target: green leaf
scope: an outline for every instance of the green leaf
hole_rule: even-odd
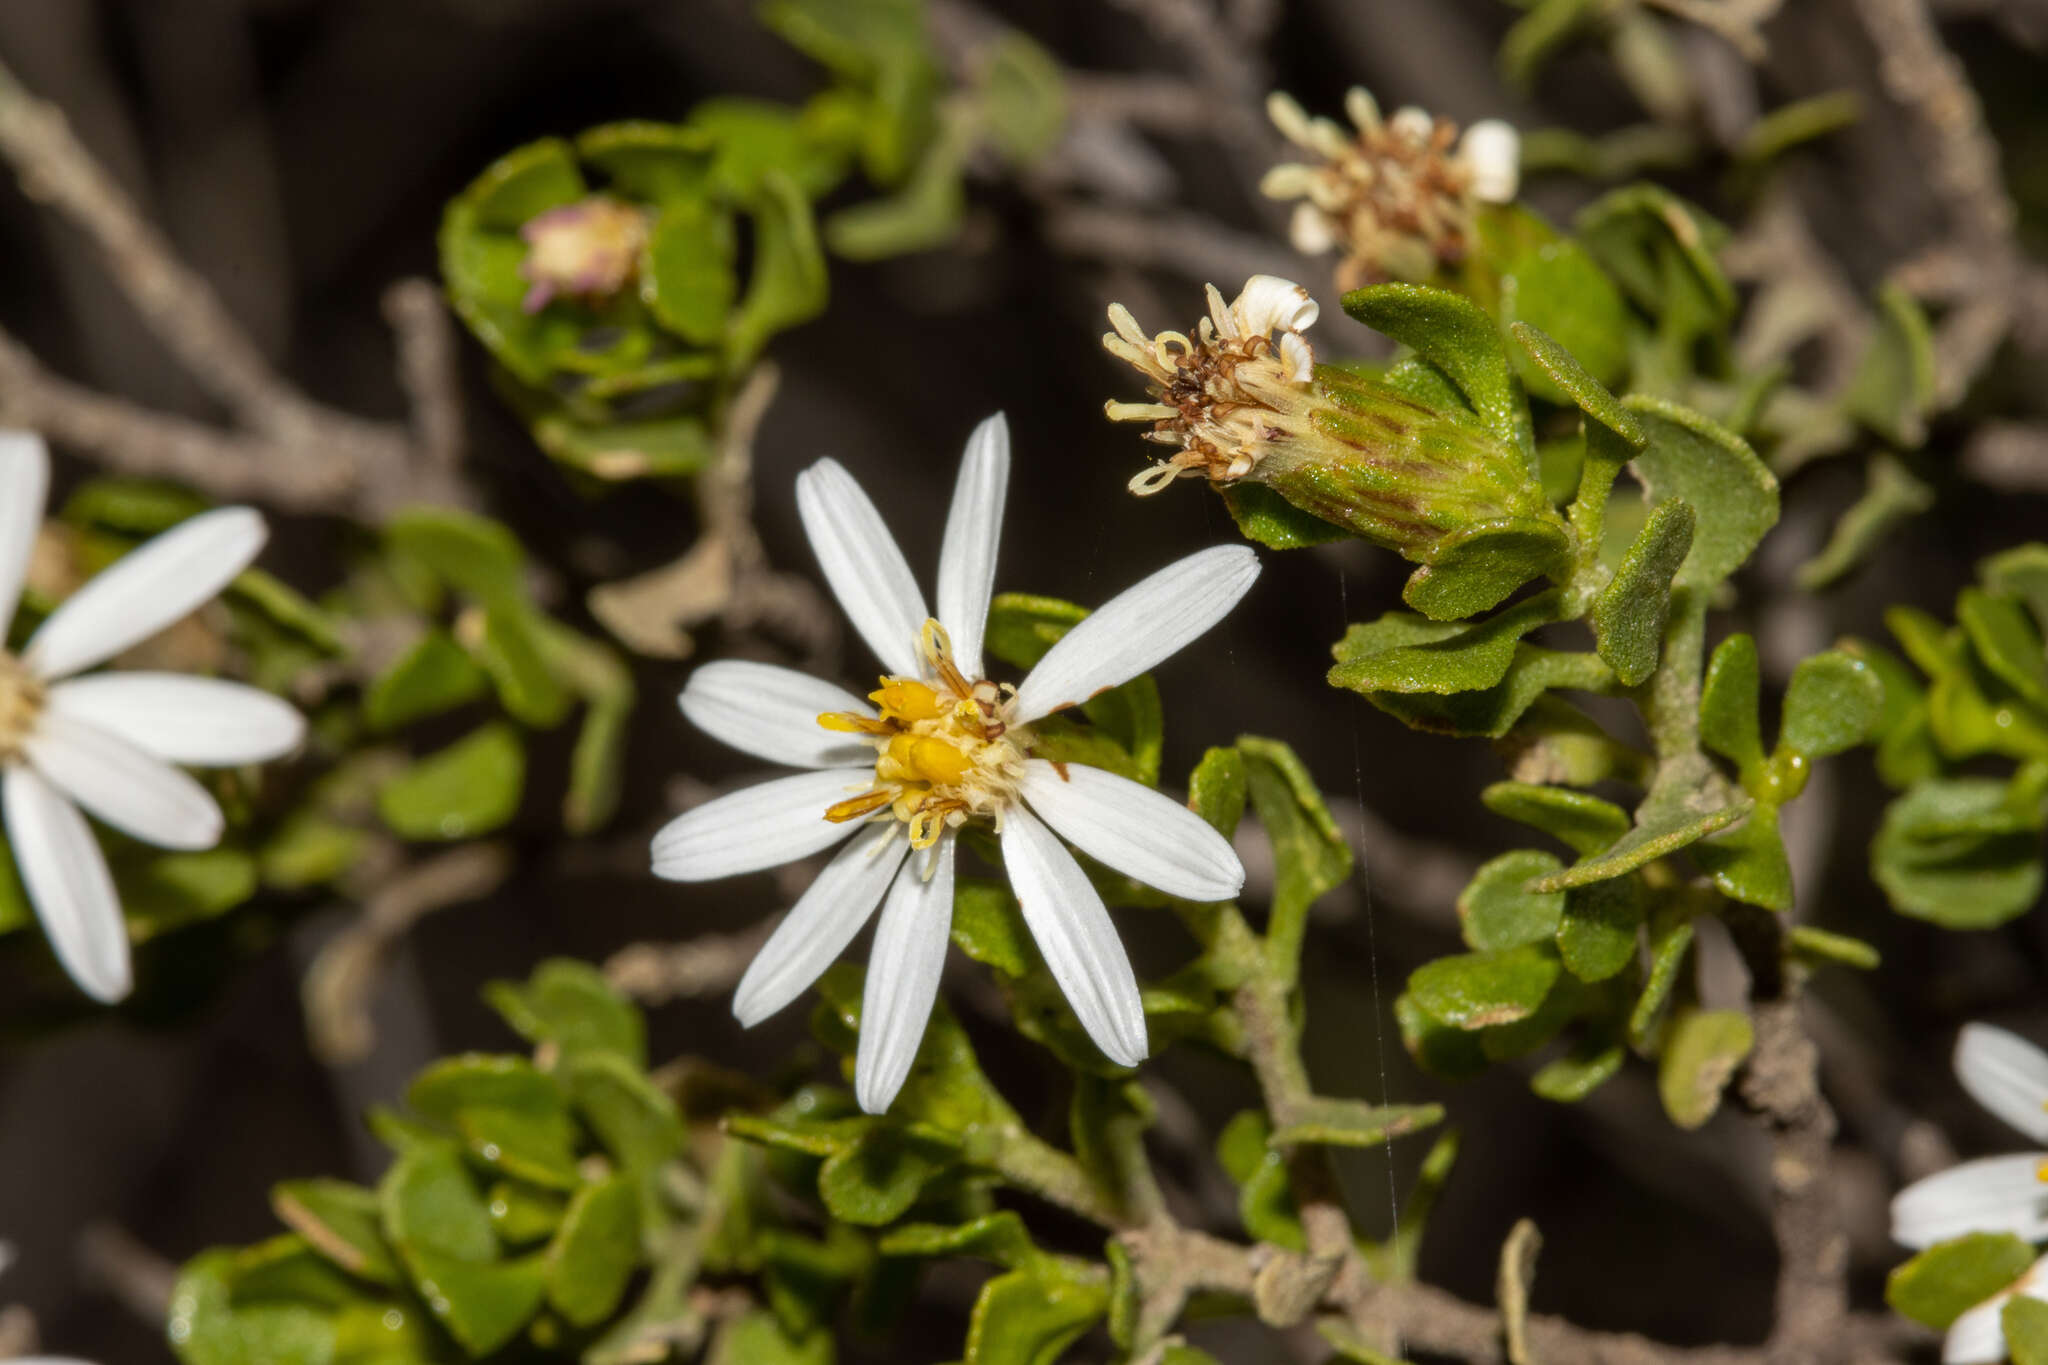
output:
[[[770,169],[760,179],[759,198],[752,203],[754,229],[752,274],[743,300],[728,322],[726,345],[730,369],[744,372],[773,335],[814,317],[824,309],[828,295],[827,267],[818,241],[809,200],[795,181],[782,171]]]
[[[1849,127],[1862,116],[1862,100],[1854,91],[1840,89],[1778,105],[1751,124],[1734,151],[1738,161],[1749,166],[1759,166],[1779,158],[1790,149]]]
[[[1053,1365],[1065,1350],[1108,1310],[1107,1284],[1051,1259],[1031,1269],[1009,1271],[988,1281],[982,1288],[971,1315],[964,1357],[965,1365]]]
[[[1640,449],[1648,439],[1638,422],[1606,386],[1621,379],[1621,372],[1602,369],[1605,379],[1592,374],[1576,352],[1558,340],[1548,329],[1517,321],[1509,329],[1560,397],[1556,401],[1577,405],[1588,419],[1613,433],[1630,449]]]
[[[1513,661],[1517,643],[1526,633],[1559,617],[1562,595],[1548,591],[1474,625],[1432,621],[1402,613],[1391,613],[1376,622],[1352,625],[1332,652],[1337,661],[1326,677],[1331,685],[1361,692],[1434,693],[1441,694],[1488,689],[1502,681]]]
[[[819,1195],[834,1218],[860,1226],[881,1226],[896,1220],[909,1210],[924,1188],[956,1159],[954,1151],[945,1145],[908,1134],[897,1128],[876,1126],[842,1149],[828,1156],[818,1174]]]
[[[1979,659],[1997,679],[2034,704],[2048,706],[2048,651],[2044,651],[2042,636],[2022,602],[2011,596],[1998,595],[1974,588],[1965,588],[1957,598],[1957,618]]]
[[[436,1319],[473,1359],[489,1355],[508,1344],[541,1306],[546,1286],[542,1257],[480,1264],[452,1258],[421,1247],[405,1254],[417,1289]]]
[[[577,959],[557,958],[539,963],[527,984],[496,980],[484,986],[484,997],[515,1031],[534,1045],[551,1044],[568,1054],[591,1050],[615,1053],[635,1068],[644,1067],[646,1058],[645,1025],[639,1009],[613,989],[600,970]]]
[[[1759,715],[1760,695],[1760,666],[1754,639],[1745,633],[1727,637],[1712,654],[1702,688],[1700,710],[1700,740],[1707,749],[1735,762],[1747,785],[1760,772],[1764,759]]]
[[[730,211],[700,199],[686,199],[666,205],[655,219],[639,268],[641,297],[661,325],[696,346],[711,346],[720,341],[737,292],[734,225]]]
[[[381,1231],[378,1198],[374,1192],[340,1180],[310,1179],[282,1182],[272,1188],[270,1203],[279,1220],[335,1265],[358,1278],[379,1285],[396,1286],[400,1273]]]
[[[1506,734],[1530,707],[1550,688],[1565,688],[1599,692],[1611,691],[1618,684],[1610,668],[1593,654],[1540,648],[1524,643],[1518,647],[1506,678],[1490,689],[1441,697],[1428,694],[1369,693],[1367,698],[1377,707],[1415,729],[1438,734],[1498,738]]]
[[[2001,1312],[2001,1323],[2007,1351],[2011,1357],[2013,1365],[2048,1365],[2048,1303],[2028,1295],[2017,1295],[2008,1301]]]
[[[332,881],[354,866],[366,835],[362,829],[322,818],[312,812],[301,812],[287,818],[259,854],[259,870],[263,884],[269,888],[288,891],[301,890]],[[0,911],[7,902],[5,875],[0,873]]]
[[[1937,1331],[1946,1330],[1962,1313],[2007,1288],[2035,1261],[2034,1249],[2012,1233],[1974,1233],[1929,1247],[1893,1270],[1886,1283],[1886,1302],[1898,1313]]]
[[[884,1256],[930,1258],[953,1255],[976,1256],[1013,1268],[1034,1262],[1043,1255],[1033,1243],[1021,1216],[1013,1210],[1002,1210],[959,1225],[909,1224],[892,1230],[880,1238],[876,1247]]]
[[[1534,440],[1526,403],[1494,321],[1463,295],[1424,286],[1390,283],[1354,290],[1344,295],[1341,306],[1351,317],[1407,346],[1450,378],[1491,433],[1522,451],[1535,474]]]
[[[1429,561],[1414,571],[1403,588],[1403,601],[1434,621],[1461,619],[1496,606],[1524,584],[1539,577],[1563,578],[1569,567],[1573,542],[1562,520],[1520,517],[1476,524],[1444,536],[1430,548]]]
[[[379,1184],[378,1199],[384,1235],[412,1265],[413,1254],[426,1251],[448,1261],[482,1263],[496,1259],[499,1247],[485,1201],[478,1192],[461,1158],[451,1145],[421,1146],[401,1154]]]
[[[1560,869],[1561,863],[1552,854],[1526,849],[1501,855],[1482,865],[1456,902],[1463,938],[1469,947],[1482,951],[1514,948],[1550,940],[1555,936],[1564,911],[1565,897],[1558,893],[1532,893],[1525,889],[1525,883]]]
[[[543,659],[529,611],[522,606],[498,605],[485,610],[477,640],[478,660],[491,680],[501,703],[512,717],[533,728],[548,729],[562,722],[569,705],[569,697]]]
[[[1641,182],[1611,192],[1579,212],[1576,221],[1578,239],[1639,308],[1657,320],[1661,364],[1675,375],[1689,369],[1691,347],[1700,339],[1723,331],[1739,304],[1734,288],[1714,257],[1727,230],[1699,210],[1656,184]],[[1709,504],[1689,498],[1703,512]]]
[[[1723,1089],[1753,1047],[1754,1031],[1748,1015],[1736,1010],[1681,1010],[1670,1022],[1659,1061],[1659,1094],[1668,1117],[1683,1130],[1703,1127],[1718,1109]]]
[[[1498,64],[1508,84],[1526,92],[1547,60],[1577,36],[1588,30],[1605,13],[1600,0],[1537,0],[1509,29],[1499,48]]]
[[[1878,321],[1842,400],[1847,412],[1896,447],[1912,450],[1925,440],[1927,418],[1938,400],[1932,329],[1923,311],[1903,285],[1887,282],[1878,293]]]
[[[138,866],[124,863],[116,865],[116,878],[131,940],[139,943],[184,925],[216,917],[247,902],[258,889],[257,863],[246,851],[222,846],[207,850],[154,855]]]
[[[1244,1110],[1227,1122],[1216,1139],[1217,1158],[1226,1173],[1239,1188],[1238,1205],[1241,1224],[1251,1237],[1289,1250],[1302,1251],[1306,1245],[1284,1153],[1273,1147],[1271,1122],[1262,1110]]]
[[[1612,666],[1620,682],[1632,687],[1646,680],[1657,666],[1669,612],[1671,582],[1692,546],[1696,517],[1690,505],[1675,496],[1654,506],[1649,518],[1608,585],[1594,605],[1591,615],[1599,656]]]
[[[448,747],[417,762],[382,787],[378,794],[378,812],[383,822],[402,837],[415,840],[458,840],[486,834],[504,825],[516,813],[523,790],[525,763],[524,745],[516,729],[503,722],[490,722]]]
[[[1698,514],[1692,545],[1673,581],[1680,586],[1708,588],[1726,578],[1747,559],[1779,516],[1778,482],[1744,440],[1695,412],[1666,400],[1639,394],[1623,400],[1644,428],[1649,441],[1632,465],[1654,504],[1682,498]]]
[[[701,129],[647,120],[628,120],[588,128],[575,139],[578,158],[605,174],[614,193],[631,200],[663,207],[699,202],[703,194],[710,161],[710,140]]]
[[[636,1181],[627,1176],[619,1175],[578,1189],[545,1256],[547,1301],[572,1324],[589,1328],[609,1317],[617,1307],[640,1260],[640,1196]]]
[[[1006,881],[963,877],[956,880],[951,938],[969,957],[1013,979],[1022,977],[1041,960]]]
[[[1628,363],[1628,317],[1625,300],[1613,281],[1576,240],[1561,236],[1520,205],[1488,206],[1477,215],[1480,251],[1499,274],[1497,311],[1500,324],[1520,339],[1525,329],[1539,332],[1572,361],[1572,368],[1603,390],[1626,379]],[[1586,404],[1587,390],[1562,375],[1553,355],[1550,362],[1523,338],[1529,356],[1515,355],[1518,373],[1533,394],[1550,402]],[[1504,231],[1504,220],[1511,220],[1515,227]]]
[[[1268,918],[1268,942],[1283,962],[1296,963],[1309,906],[1350,877],[1352,852],[1301,759],[1284,742],[1252,736],[1240,736],[1236,745],[1245,763],[1250,801],[1270,842],[1275,862],[1275,882]]]
[[[1163,744],[1163,718],[1156,685],[1148,674],[1094,696],[1079,709],[1098,733],[1062,737],[1057,724],[1065,718],[1053,716],[1038,724],[1042,744],[1077,739],[1086,744],[1105,737],[1127,757],[1127,762],[1105,761],[1101,755],[1072,749],[1064,757],[1103,766],[1149,785],[1156,785]],[[1030,669],[1058,639],[1089,614],[1087,609],[1058,599],[1020,594],[1000,594],[993,600],[985,636],[985,648],[991,656],[1018,669]]]
[[[1868,460],[1865,492],[1839,516],[1822,551],[1798,569],[1795,582],[1802,590],[1813,591],[1835,583],[1868,559],[1900,523],[1930,509],[1936,501],[1935,489],[1913,476],[1897,458],[1881,451]]]
[[[1783,748],[1811,758],[1838,754],[1864,741],[1878,724],[1884,703],[1883,687],[1874,669],[1862,659],[1840,651],[1831,651],[1804,659],[1795,668],[1785,699],[1779,743]]]
[[[1619,1072],[1628,1052],[1623,1043],[1595,1034],[1584,1038],[1567,1053],[1545,1064],[1530,1078],[1530,1088],[1538,1097],[1557,1103],[1578,1103]]]
[[[706,1359],[706,1365],[831,1365],[835,1358],[832,1333],[820,1330],[799,1338],[787,1334],[773,1313],[757,1310],[728,1321],[720,1331]]]
[[[567,1203],[559,1194],[515,1181],[501,1180],[491,1186],[486,1200],[494,1230],[503,1244],[509,1247],[521,1247],[553,1238],[567,1210]]]
[[[237,1307],[232,1301],[231,1281],[236,1252],[222,1249],[203,1253],[186,1266],[173,1287],[167,1325],[169,1339],[186,1365],[328,1365],[334,1358],[334,1327],[326,1314],[307,1305],[267,1302]]]
[[[364,702],[365,719],[374,731],[388,732],[469,703],[482,695],[488,684],[485,674],[449,634],[437,628],[428,631],[368,688]]]
[[[1793,927],[1789,937],[1789,950],[1811,962],[1826,962],[1862,970],[1875,970],[1882,962],[1877,949],[1860,939],[1803,925]]]
[[[1434,1104],[1406,1105],[1372,1105],[1358,1100],[1318,1097],[1294,1108],[1287,1123],[1275,1130],[1268,1141],[1275,1146],[1306,1144],[1354,1147],[1378,1147],[1393,1138],[1428,1129],[1443,1120],[1442,1106]]]
[[[1484,1072],[1490,1061],[1482,1045],[1483,1033],[1465,1030],[1437,1019],[1424,1010],[1411,992],[1405,991],[1396,998],[1394,1012],[1405,1048],[1420,1068],[1429,1074],[1450,1079],[1468,1079]]]
[[[968,119],[956,117],[945,120],[939,135],[928,142],[910,177],[895,194],[850,205],[832,214],[823,225],[823,238],[834,254],[849,260],[867,262],[943,247],[957,235],[967,207],[962,175],[976,132]]]
[[[1871,870],[1896,911],[1953,929],[1988,929],[2026,913],[2040,895],[2043,883],[2039,811],[2015,810],[2008,801],[2006,784],[1984,777],[1924,781],[1889,805],[1871,849]]]
[[[1557,980],[1560,965],[1555,955],[1544,946],[1531,945],[1520,948],[1446,956],[1421,966],[1409,977],[1408,990],[1416,1005],[1434,1019],[1459,1029],[1474,1030],[1514,1022],[1533,1014]]]
[[[1534,891],[1564,890],[1618,877],[1685,848],[1739,820],[1752,809],[1753,803],[1739,793],[1728,793],[1703,759],[1697,765],[1667,763],[1661,768],[1655,785],[1635,811],[1633,828],[1602,851],[1590,854],[1570,867],[1531,884]]]
[[[1754,806],[1745,820],[1694,845],[1690,856],[1711,875],[1717,888],[1733,899],[1782,914],[1793,907],[1794,890],[1790,863],[1778,825],[1778,806],[1762,801]]]
[[[1690,917],[1681,907],[1663,906],[1653,914],[1650,924],[1650,964],[1642,990],[1631,1010],[1627,1023],[1627,1037],[1639,1049],[1646,1048],[1654,1037],[1662,1011],[1672,994],[1696,933]]]
[[[2038,629],[2048,633],[2048,544],[2030,543],[1994,555],[1979,563],[1979,575],[1985,587],[1994,593],[2019,597],[2028,605]]]
[[[449,508],[414,507],[398,513],[386,524],[385,537],[390,549],[425,568],[446,585],[485,607],[513,605],[525,602],[525,554],[512,532],[500,523],[478,515]]]
[[[628,1170],[649,1170],[671,1159],[681,1151],[685,1137],[680,1116],[673,1101],[624,1058],[613,1052],[588,1051],[566,1059],[558,1074],[580,1116],[616,1160]]]
[[[1613,977],[1635,960],[1638,934],[1645,915],[1643,888],[1638,878],[1620,877],[1571,888],[1566,894],[1563,914],[1556,935],[1559,956],[1567,970],[1582,981],[1599,982]]]
[[[712,462],[716,452],[701,416],[687,414],[618,421],[587,421],[562,406],[546,406],[529,410],[525,416],[536,442],[550,457],[574,469],[608,481],[658,477],[682,477],[700,472]],[[678,374],[677,381],[690,377]]]
[[[1485,788],[1480,795],[1483,803],[1495,813],[1542,830],[1584,855],[1604,850],[1630,831],[1630,816],[1618,806],[1590,794],[1559,787],[1516,782],[1500,782]]]
[[[1189,805],[1203,818],[1227,838],[1234,834],[1241,820],[1249,796],[1248,775],[1244,755],[1237,748],[1210,747],[1191,775],[1189,785]]]
[[[980,48],[978,58],[983,64],[981,96],[987,136],[1004,155],[1020,166],[1028,166],[1050,152],[1058,141],[1066,119],[1066,96],[1060,65],[1048,51],[1017,30],[1007,28]]]

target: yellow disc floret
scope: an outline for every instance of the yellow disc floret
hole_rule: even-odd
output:
[[[945,830],[979,817],[1000,825],[1003,812],[1015,796],[1029,740],[1028,731],[1009,723],[1011,693],[988,681],[967,679],[956,666],[945,630],[935,621],[927,621],[918,642],[926,677],[884,677],[870,697],[879,711],[878,719],[845,712],[821,714],[817,722],[827,730],[864,736],[877,750],[873,788],[829,807],[825,818],[840,823],[886,813],[906,825],[913,848],[930,848]]]

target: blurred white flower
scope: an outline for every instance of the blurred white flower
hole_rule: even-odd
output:
[[[1008,477],[1009,433],[1000,414],[979,425],[966,446],[943,539],[934,615],[872,502],[840,464],[822,459],[798,478],[798,511],[827,581],[857,632],[890,671],[867,702],[825,681],[765,664],[719,661],[696,670],[679,701],[685,716],[715,738],[764,759],[813,770],[743,790],[690,811],[659,832],[652,849],[656,874],[689,882],[766,869],[844,844],[761,949],[736,991],[733,1012],[748,1027],[778,1012],[811,985],[884,901],[866,980],[856,1060],[855,1092],[865,1111],[884,1112],[909,1074],[937,991],[951,924],[957,830],[972,820],[994,827],[1025,922],[1085,1030],[1111,1060],[1132,1067],[1149,1053],[1137,981],[1103,902],[1061,838],[1107,865],[1179,898],[1215,902],[1238,894],[1244,870],[1226,839],[1171,797],[1100,769],[1034,757],[1033,723],[1147,671],[1217,623],[1251,587],[1260,566],[1249,547],[1217,547],[1182,559],[1121,594],[1066,633],[1014,689],[985,679],[982,654]]]
[[[102,852],[79,808],[137,840],[168,849],[199,850],[216,845],[225,823],[213,796],[175,765],[231,766],[265,761],[288,752],[301,742],[305,721],[291,706],[267,692],[229,681],[153,672],[80,674],[175,623],[218,594],[262,550],[268,531],[260,514],[246,507],[223,508],[192,518],[139,547],[78,590],[41,625],[18,657],[5,651],[5,633],[22,591],[43,512],[49,474],[47,450],[38,435],[0,432],[0,814],[25,887],[58,958],[80,988],[101,1002],[118,1001],[131,989],[129,941],[116,891]]]

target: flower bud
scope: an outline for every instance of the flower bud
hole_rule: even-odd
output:
[[[531,283],[522,305],[527,313],[538,312],[557,296],[568,295],[598,301],[616,294],[634,279],[649,232],[648,214],[640,208],[605,195],[596,195],[541,213],[525,223],[519,232],[530,248],[519,274]]]
[[[1456,124],[1410,106],[1384,120],[1370,94],[1354,87],[1345,101],[1355,134],[1327,119],[1310,118],[1294,99],[1277,91],[1268,99],[1268,115],[1286,138],[1314,156],[1314,161],[1277,165],[1262,179],[1261,192],[1274,199],[1299,200],[1289,228],[1295,249],[1310,255],[1342,250],[1336,283],[1345,290],[1388,280],[1423,282],[1463,260],[1472,238],[1476,204],[1512,202],[1518,190],[1520,138],[1512,126],[1495,119],[1474,124],[1460,140]]]
[[[1262,484],[1294,507],[1420,563],[1432,563],[1447,539],[1482,526],[1512,521],[1565,525],[1518,449],[1487,431],[1470,413],[1439,411],[1376,377],[1316,363],[1301,330],[1315,321],[1316,307],[1304,288],[1261,275],[1227,308],[1210,285],[1210,314],[1192,336],[1174,331],[1148,337],[1120,304],[1109,309],[1116,330],[1103,345],[1146,375],[1154,403],[1108,403],[1111,419],[1152,423],[1146,439],[1179,448],[1129,484],[1140,496],[1155,493],[1180,477],[1204,477],[1215,487]]]

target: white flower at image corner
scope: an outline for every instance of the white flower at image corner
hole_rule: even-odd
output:
[[[129,939],[111,872],[82,810],[139,841],[170,850],[203,850],[218,844],[225,821],[212,795],[176,765],[237,766],[279,757],[301,743],[305,720],[284,700],[244,684],[168,672],[85,672],[168,627],[213,598],[256,557],[267,540],[267,526],[254,509],[230,506],[195,516],[135,549],[76,591],[41,624],[18,657],[5,650],[6,635],[28,573],[47,494],[50,465],[43,439],[29,432],[0,432],[0,817],[22,881],[58,959],[81,989],[103,1004],[119,1001],[132,989]]]
[[[822,974],[883,902],[866,978],[855,1068],[856,1098],[868,1113],[884,1112],[909,1074],[936,995],[952,923],[956,831],[971,820],[994,826],[1025,923],[1084,1029],[1112,1062],[1135,1067],[1150,1050],[1136,978],[1104,903],[1062,840],[1139,881],[1179,898],[1210,903],[1237,895],[1244,870],[1226,838],[1169,796],[1097,768],[1033,758],[1031,724],[1146,672],[1216,624],[1252,586],[1260,567],[1248,546],[1217,547],[1186,557],[1126,590],[1069,630],[1014,689],[985,679],[982,654],[1008,478],[1009,432],[1001,414],[984,421],[967,442],[943,539],[933,614],[896,543],[858,483],[833,459],[820,460],[797,479],[798,512],[827,581],[855,629],[889,671],[869,703],[834,685],[781,667],[727,660],[698,668],[679,700],[686,718],[713,737],[760,758],[812,771],[751,787],[689,811],[659,833],[652,848],[656,875],[692,882],[765,869],[843,845],[765,943],[737,988],[733,1013],[749,1027],[787,1006]]]
[[[2048,1150],[1967,1161],[1913,1183],[1894,1198],[1891,1209],[1893,1240],[1916,1250],[1972,1233],[2010,1233],[2035,1244],[2048,1239]],[[1952,1062],[1960,1085],[1984,1108],[2036,1142],[2048,1145],[2048,1054],[2009,1031],[1976,1022],[1962,1028]],[[1966,1312],[1949,1328],[1944,1349],[1944,1365],[1988,1365],[2006,1358],[2000,1315],[2004,1304],[2017,1294],[2048,1300],[2048,1258],[2042,1258],[2007,1290]]]

